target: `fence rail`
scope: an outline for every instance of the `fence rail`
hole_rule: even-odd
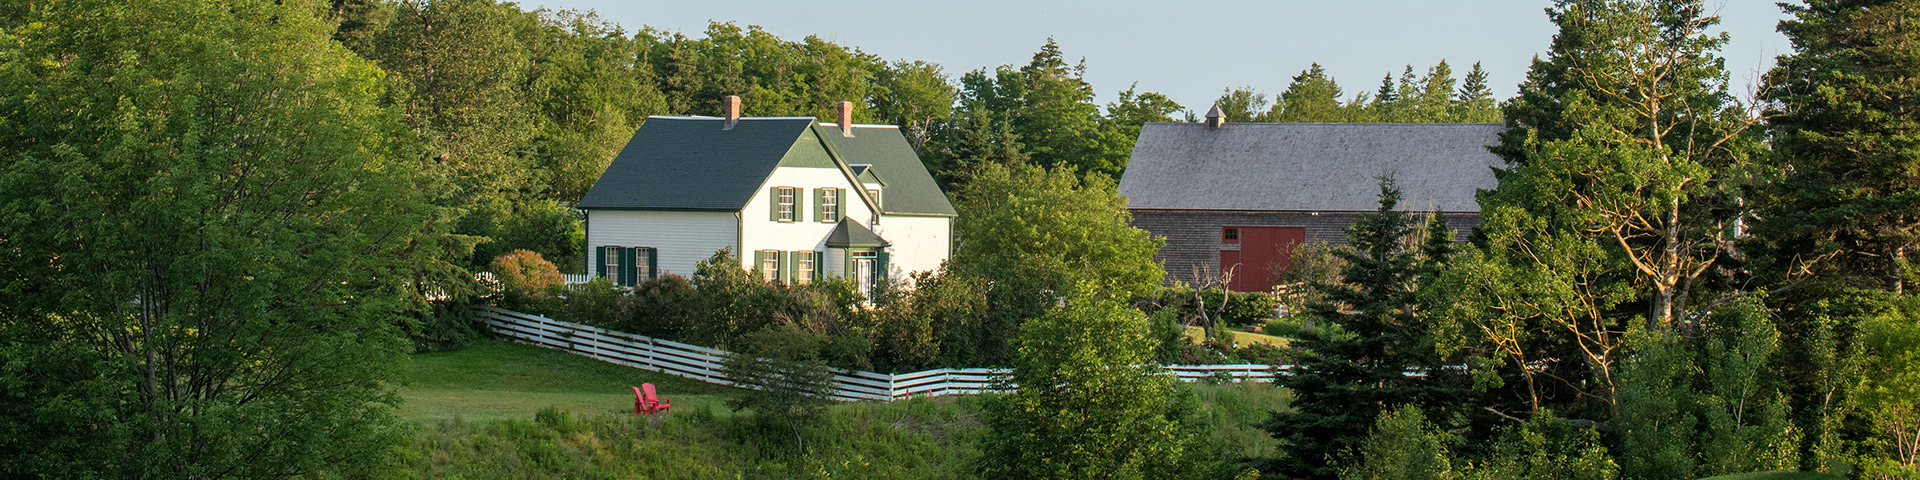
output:
[[[724,385],[738,386],[725,377],[723,365],[727,352],[710,348],[615,331],[487,306],[478,306],[474,312],[494,333],[516,342],[561,350],[611,363]],[[1010,370],[989,368],[943,368],[910,373],[894,374],[834,369],[835,399],[845,401],[890,401],[918,396],[938,396],[1011,390]],[[1234,381],[1270,381],[1278,373],[1284,373],[1289,367],[1258,364],[1234,364],[1230,365],[1169,365],[1164,367],[1182,381],[1218,378]]]

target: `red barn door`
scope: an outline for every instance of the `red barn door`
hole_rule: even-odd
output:
[[[1237,229],[1238,250],[1221,250],[1221,268],[1223,272],[1233,268],[1234,276],[1230,285],[1231,290],[1245,292],[1266,292],[1272,289],[1271,277],[1273,271],[1289,269],[1291,265],[1290,254],[1295,245],[1304,242],[1305,227],[1265,226],[1230,226],[1224,228]]]

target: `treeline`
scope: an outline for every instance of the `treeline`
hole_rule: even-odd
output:
[[[1418,76],[1409,64],[1397,80],[1389,72],[1375,92],[1361,91],[1347,98],[1336,81],[1317,63],[1293,77],[1283,92],[1271,97],[1250,87],[1230,88],[1215,101],[1227,122],[1341,122],[1408,123],[1495,123],[1501,121],[1499,106],[1487,83],[1487,73],[1477,61],[1463,79],[1456,79],[1451,66],[1444,59]]]

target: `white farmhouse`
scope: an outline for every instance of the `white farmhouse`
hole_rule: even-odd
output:
[[[834,276],[848,276],[869,287],[939,267],[952,253],[954,210],[896,126],[851,124],[852,104],[841,102],[838,123],[820,123],[809,117],[740,117],[739,97],[726,97],[724,117],[649,117],[578,205],[585,213],[589,271],[626,286],[667,273],[691,276],[697,263],[726,248],[742,258],[742,267],[775,281],[802,283]]]

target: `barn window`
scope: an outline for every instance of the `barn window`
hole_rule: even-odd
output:
[[[1222,241],[1225,243],[1239,243],[1239,229],[1234,227],[1224,227],[1222,230]]]

